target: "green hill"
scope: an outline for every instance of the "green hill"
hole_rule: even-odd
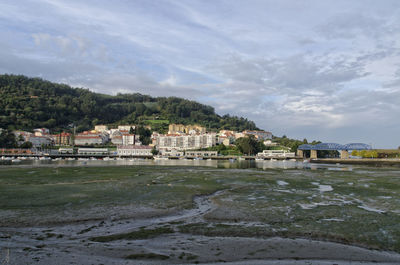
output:
[[[34,128],[46,127],[55,132],[66,130],[73,122],[77,127],[77,131],[87,130],[98,124],[106,124],[110,125],[127,124],[150,125],[155,130],[165,132],[169,123],[196,124],[202,125],[212,130],[223,129],[233,130],[258,129],[254,122],[241,117],[227,115],[221,116],[215,113],[214,108],[197,102],[175,97],[154,97],[138,94],[118,94],[114,96],[92,92],[87,89],[73,88],[67,85],[54,83],[37,78],[30,78],[19,75],[0,75],[0,128],[15,130],[19,129],[30,130]]]

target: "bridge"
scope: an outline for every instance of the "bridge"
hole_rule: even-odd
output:
[[[340,153],[340,158],[345,159],[349,158],[349,150],[371,150],[372,148],[370,145],[362,143],[351,143],[344,145],[343,145],[336,143],[320,143],[315,145],[307,144],[300,145],[297,150],[297,156],[302,157],[304,157],[304,151],[310,151],[310,158],[313,159],[319,158],[317,156],[317,151],[339,151]]]

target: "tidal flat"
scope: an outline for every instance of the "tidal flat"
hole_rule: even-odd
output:
[[[321,169],[281,169],[277,168],[253,169],[229,169],[195,166],[173,166],[131,165],[127,166],[21,167],[0,167],[0,261],[8,257],[10,264],[192,264],[196,263],[215,264],[226,262],[232,264],[356,264],[380,263],[385,264],[399,264],[400,257],[400,168],[355,167],[351,170]]]

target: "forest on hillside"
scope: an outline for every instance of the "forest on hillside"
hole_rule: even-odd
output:
[[[216,130],[223,129],[241,131],[247,129],[251,130],[258,129],[254,122],[242,117],[226,115],[221,116],[216,113],[213,107],[193,101],[175,97],[153,97],[137,93],[131,94],[118,94],[114,96],[92,92],[88,89],[80,88],[73,88],[67,85],[54,83],[38,78],[31,78],[20,75],[0,75],[0,128],[11,130],[21,129],[26,130],[43,127],[48,128],[53,132],[58,132],[68,130],[75,125],[78,131],[88,130],[99,124],[115,125],[124,124],[151,125],[152,129],[162,132],[167,129],[168,123],[199,124],[210,130]]]

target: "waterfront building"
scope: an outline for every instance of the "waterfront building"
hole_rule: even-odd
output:
[[[109,153],[108,149],[106,148],[78,148],[78,154],[83,155],[108,155]]]
[[[286,150],[263,150],[264,151],[259,153],[258,152],[257,157],[263,158],[274,157],[295,157],[295,153],[294,152],[290,152]]]
[[[208,157],[217,156],[218,154],[218,152],[216,151],[185,151],[185,155],[189,157]]]
[[[117,147],[117,154],[120,156],[152,156],[152,151],[151,153],[152,148],[151,146],[147,146],[143,145],[139,146],[135,145],[127,145],[129,146],[123,145],[121,145]]]

